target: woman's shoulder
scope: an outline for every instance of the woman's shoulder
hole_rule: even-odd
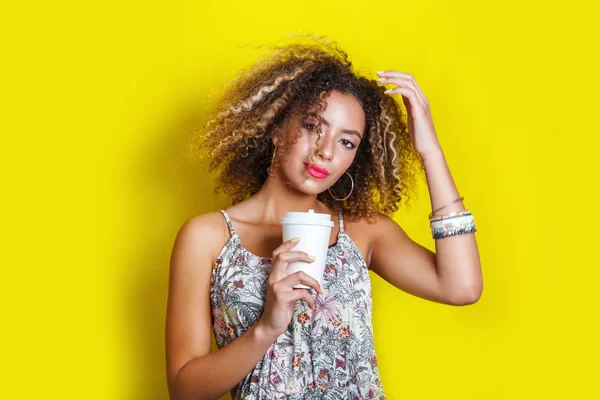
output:
[[[356,214],[352,214],[349,210],[343,210],[343,218],[345,226],[354,226],[358,229],[375,229],[385,223],[388,218],[387,216],[378,212],[372,214],[368,216]]]
[[[179,230],[177,236],[179,240],[184,240],[191,243],[194,246],[198,246],[210,254],[216,256],[225,242],[228,240],[229,232],[224,217],[220,211],[211,211],[201,214],[191,216],[185,221]]]
[[[185,221],[182,227],[194,231],[202,231],[215,234],[223,230],[225,224],[223,214],[219,211],[210,211],[208,212],[191,216]]]
[[[378,212],[369,216],[357,215],[352,214],[348,211],[344,209],[343,214],[344,228],[348,235],[363,243],[365,248],[369,248],[372,246],[372,242],[378,235],[386,232],[389,228],[390,221],[393,222],[391,218],[384,214]]]

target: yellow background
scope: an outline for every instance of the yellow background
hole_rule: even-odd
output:
[[[474,306],[452,307],[411,297],[372,274],[375,340],[384,388],[389,399],[598,399],[598,287],[597,223],[598,115],[597,14],[589,2],[506,1],[499,3],[441,1],[277,1],[101,2],[43,2],[1,6],[2,60],[2,157],[3,201],[2,314],[2,381],[0,399],[166,399],[164,325],[170,251],[177,230],[188,217],[227,206],[223,199],[213,198],[210,178],[184,158],[188,134],[205,121],[204,109],[240,69],[262,54],[251,46],[270,45],[292,32],[324,35],[340,44],[363,73],[389,69],[413,73],[430,102],[437,131],[459,191],[475,217],[484,278],[484,295]],[[421,188],[412,208],[399,211],[395,217],[414,240],[434,250],[427,219],[430,207],[426,186]]]

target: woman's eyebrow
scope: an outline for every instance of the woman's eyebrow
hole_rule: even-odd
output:
[[[358,131],[354,130],[346,129],[342,129],[342,132],[358,136],[360,140],[361,139],[362,141],[362,136]],[[323,117],[322,119],[323,123],[327,126],[331,126],[330,125]]]

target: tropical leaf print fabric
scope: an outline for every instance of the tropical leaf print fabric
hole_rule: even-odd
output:
[[[298,301],[291,321],[286,332],[279,336],[255,367],[231,392],[232,399],[352,399],[386,399],[379,375],[373,339],[371,285],[366,263],[358,248],[343,228],[343,217],[340,211],[340,229],[337,242],[329,247],[326,262],[324,281],[324,293],[320,294],[313,289],[307,289],[315,299],[315,312],[304,301]],[[232,236],[222,249],[213,266],[211,280],[211,300],[213,329],[218,347],[222,348],[241,335],[258,321],[264,310],[271,259],[254,255],[243,247],[226,212],[221,210],[229,227]]]

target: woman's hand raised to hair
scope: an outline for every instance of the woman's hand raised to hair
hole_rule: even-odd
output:
[[[389,84],[394,84],[398,86],[385,91],[386,94],[391,95],[400,93],[408,115],[407,115],[409,135],[414,147],[423,159],[429,156],[437,156],[442,152],[432,118],[429,102],[412,74],[391,70],[377,72],[379,83],[386,85]]]
[[[290,250],[297,245],[299,241],[288,240],[273,251],[271,269],[268,281],[267,296],[264,311],[258,322],[266,334],[274,340],[286,330],[292,318],[297,300],[304,300],[314,311],[314,299],[307,289],[294,289],[293,286],[300,283],[307,285],[322,293],[319,282],[302,270],[289,275],[286,274],[286,269],[289,263],[294,261],[315,262],[306,252]]]

